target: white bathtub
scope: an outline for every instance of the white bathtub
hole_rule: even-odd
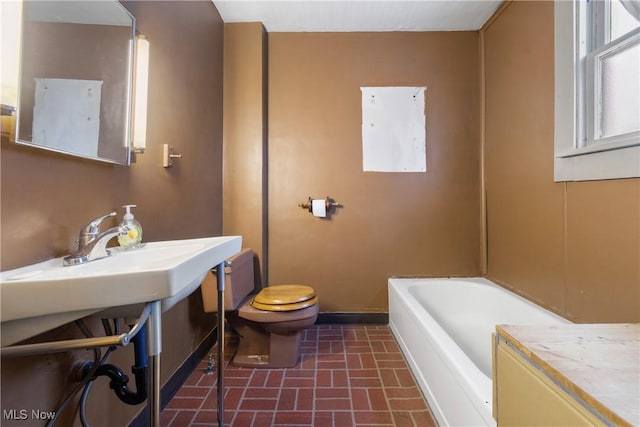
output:
[[[492,416],[491,337],[497,324],[561,324],[570,322],[485,279],[477,278],[454,279],[390,278],[389,282],[389,324],[434,415],[441,426],[466,426],[497,425]]]

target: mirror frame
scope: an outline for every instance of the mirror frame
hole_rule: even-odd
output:
[[[133,106],[134,74],[136,21],[135,17],[117,0],[112,1],[115,7],[116,6],[131,19],[129,45],[127,54],[126,89],[125,88],[126,95],[122,106],[125,108],[124,119],[124,133],[122,143],[124,146],[124,158],[117,158],[101,157],[99,154],[95,156],[34,143],[34,142],[20,138],[20,124],[23,113],[21,113],[21,99],[24,95],[22,86],[24,59],[24,31],[26,18],[24,8],[26,0],[21,0],[21,21],[20,36],[18,41],[19,45],[17,93],[16,108],[15,133],[15,143],[17,144],[92,160],[127,166],[131,165],[131,157],[133,140]],[[101,142],[98,138],[98,147]],[[91,0],[84,0],[91,3]]]

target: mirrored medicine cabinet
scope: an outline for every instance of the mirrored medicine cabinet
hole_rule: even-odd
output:
[[[13,3],[13,16],[18,15],[13,25],[19,37],[13,37],[17,42],[14,70],[3,71],[4,76],[15,74],[15,89],[10,87],[10,78],[3,78],[3,93],[16,93],[14,104],[2,97],[3,113],[15,116],[15,143],[107,162],[126,165],[130,163],[132,109],[132,95],[135,19],[118,1],[107,0],[41,1],[30,0],[21,2],[2,2]],[[3,9],[3,27],[12,14]],[[3,51],[8,39],[3,36]]]

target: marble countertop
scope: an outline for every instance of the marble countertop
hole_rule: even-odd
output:
[[[532,326],[498,325],[496,329],[499,335],[545,370],[547,374],[577,395],[616,425],[640,425],[640,324],[574,324],[558,326]]]

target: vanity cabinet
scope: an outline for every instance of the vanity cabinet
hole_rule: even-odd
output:
[[[497,403],[497,418],[499,425],[506,426],[538,425],[542,426],[595,425],[604,424],[583,406],[574,395],[562,389],[535,364],[531,362],[528,358],[515,350],[503,341],[499,341],[496,356],[496,362],[498,369],[496,377]]]
[[[564,426],[605,425],[628,426],[640,424],[640,325],[618,324],[604,325],[526,326],[498,326],[494,344],[494,416],[499,426]]]

